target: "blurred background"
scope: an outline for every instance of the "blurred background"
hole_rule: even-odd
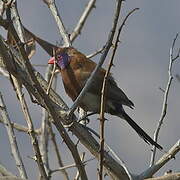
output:
[[[135,12],[128,20],[121,35],[121,42],[119,45],[114,62],[115,65],[111,71],[118,84],[135,104],[135,110],[127,109],[129,115],[152,137],[161,113],[163,98],[163,93],[159,88],[165,89],[168,78],[169,50],[175,37],[176,33],[180,31],[180,14],[179,10],[180,4],[180,0],[167,1],[169,0],[162,0],[150,1],[138,0],[130,1],[128,0],[123,3],[121,14],[121,22],[128,12],[134,8],[140,8],[140,10]],[[124,162],[131,172],[136,174],[140,173],[148,167],[150,162],[151,146],[147,145],[126,123],[118,118],[109,115],[105,115],[108,120],[105,125],[105,140]],[[101,48],[107,42],[107,36],[111,28],[115,4],[115,0],[97,0],[96,8],[92,10],[91,14],[86,22],[81,34],[72,45],[86,55],[90,54]],[[18,2],[18,9],[23,24],[31,31],[42,38],[52,43],[62,43],[62,39],[58,32],[57,26],[47,6],[40,0],[22,0]],[[180,114],[179,110],[180,104],[180,83],[175,77],[172,83],[168,100],[168,110],[162,127],[160,133],[159,142],[163,147],[166,152],[176,143],[180,136]],[[72,32],[81,15],[88,0],[57,0],[56,3],[65,25],[69,33]],[[21,124],[26,125],[14,92],[11,83],[4,77],[0,75],[0,91],[2,92],[11,120]],[[35,179],[37,176],[36,165],[34,161],[28,157],[33,155],[29,136],[19,132],[16,132],[19,147],[23,157],[30,179]],[[11,152],[4,125],[0,124],[0,162],[9,170],[15,174],[18,174]],[[29,106],[35,127],[39,128],[41,124],[41,109],[38,105],[32,104],[28,96]],[[41,64],[46,65],[50,57],[37,45],[37,50],[32,59],[32,64]],[[176,159],[169,162],[159,171],[158,175],[163,175],[167,170],[180,171],[180,155],[177,154]],[[67,165],[72,163],[71,155],[61,138],[58,134],[57,137],[64,164]],[[88,163],[86,167],[88,175],[92,179],[96,179],[98,165],[96,160]],[[60,76],[59,75],[57,92],[60,94],[68,105],[72,105],[72,101],[65,94]],[[90,120],[89,126],[98,132],[99,123],[96,116],[92,116]],[[49,152],[51,164],[51,168],[57,168],[57,163],[52,149],[50,144]],[[180,59],[173,64],[173,75],[180,74]],[[46,67],[36,67],[36,69],[44,75]],[[73,178],[77,169],[73,168],[68,170]],[[86,150],[83,146],[79,146],[80,153]],[[180,46],[180,37],[176,45],[176,51]],[[157,155],[157,159],[164,155],[158,151]],[[92,158],[91,154],[87,153],[85,159]],[[54,179],[59,179],[59,173],[55,174]],[[92,59],[97,62],[100,56],[97,56]],[[5,37],[5,32],[1,27],[0,31]],[[107,57],[104,67],[107,67],[108,59]]]

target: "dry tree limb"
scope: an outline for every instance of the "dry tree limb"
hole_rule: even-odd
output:
[[[15,90],[22,109],[22,111],[23,113],[28,126],[29,132],[28,132],[30,136],[34,152],[35,152],[35,160],[37,163],[39,169],[40,175],[44,180],[48,179],[48,177],[46,173],[45,168],[43,164],[42,158],[39,146],[38,140],[35,133],[34,132],[34,127],[29,111],[24,95],[22,92],[22,89],[21,84],[15,76],[11,75],[12,79],[13,86],[15,87]],[[10,29],[9,34],[9,35],[19,51],[21,50],[20,46],[22,46],[22,43],[25,43],[24,32],[23,26],[22,26],[18,12],[16,6],[17,8],[16,0],[14,0],[8,8],[7,10],[7,14],[9,10],[10,11],[7,17],[9,21],[10,22],[11,22],[11,18],[13,18],[13,23],[15,26],[11,25],[14,29],[14,34],[11,31]],[[15,33],[17,33],[18,40],[14,38],[15,34],[14,36]],[[23,61],[22,62],[25,68],[26,67],[26,63],[27,62]],[[26,50],[25,53],[28,57]],[[16,32],[15,30],[14,26],[15,28],[16,26]]]
[[[80,177],[79,172],[78,170],[74,179],[75,180],[79,180]],[[83,163],[85,156],[85,152],[83,152],[81,156],[81,160]]]
[[[58,163],[60,167],[60,168],[64,167],[63,161],[62,161],[59,149],[56,141],[55,134],[53,131],[52,126],[50,120],[49,123],[49,130],[51,137],[52,144],[54,148],[55,153],[58,161]],[[62,169],[60,170],[63,175],[65,180],[69,180],[68,173],[67,174],[66,169]]]
[[[53,103],[50,98],[45,92],[38,81],[35,75],[32,65],[31,65],[24,49],[24,47],[20,46],[18,46],[20,52],[23,58],[23,59],[28,76],[31,78],[35,92],[34,95],[38,101],[42,102],[48,110],[54,121],[53,122],[56,127],[61,135],[61,136],[72,154],[74,160],[80,173],[81,178],[85,180],[87,179],[87,176],[81,161],[79,156],[77,148],[72,141],[61,123],[59,119],[60,118],[58,112],[57,113],[54,109]],[[12,24],[9,24],[9,29],[13,36],[16,42],[19,42],[19,38]],[[4,55],[4,59],[6,59],[6,55],[5,53],[1,53]],[[2,49],[5,47],[1,47]]]
[[[13,22],[14,25],[16,26],[17,32],[21,41],[21,42],[25,43],[24,32],[21,22],[18,12],[17,8],[17,4],[16,0],[13,0],[8,8],[10,8],[11,14],[11,18]]]
[[[4,177],[0,177],[0,180],[27,180],[23,178],[23,179],[19,177],[15,176],[6,176]]]
[[[46,109],[43,108],[42,111],[42,129],[43,135],[41,136],[42,148],[41,146],[43,157],[44,155],[44,162],[46,165],[47,171],[50,172],[48,160],[48,153],[47,155],[48,149],[48,141],[49,133],[50,133],[53,146],[55,150],[56,155],[58,160],[58,162],[61,168],[63,165],[63,163],[60,154],[59,149],[58,151],[58,146],[56,142],[55,135],[53,131],[51,123],[49,119],[49,114]],[[52,66],[48,66],[46,70],[45,78],[48,83],[48,87],[47,88],[46,93],[48,96],[53,82],[54,79],[54,86],[56,86],[57,80],[56,82],[57,76],[55,76],[56,64],[54,62],[53,68]],[[66,170],[63,170],[61,171],[65,179],[65,180],[69,180],[68,174],[67,174]],[[53,56],[55,56],[55,48],[53,48]],[[49,128],[49,132],[48,134],[48,130]],[[54,78],[55,77],[55,80]]]
[[[9,78],[9,74],[8,73],[4,68],[0,67],[0,75],[5,76],[3,77]]]
[[[173,78],[172,72],[173,64],[179,57],[180,51],[180,49],[179,48],[178,52],[176,56],[174,56],[174,50],[176,41],[178,37],[178,35],[177,33],[173,41],[172,46],[170,49],[169,59],[168,76],[169,76],[168,80],[164,94],[162,109],[160,118],[157,125],[154,135],[154,141],[157,142],[160,130],[163,123],[164,119],[166,115],[168,104],[168,97],[171,85]],[[155,162],[156,148],[157,147],[153,146],[152,152],[151,154],[151,158],[150,165],[151,167],[154,163]]]
[[[6,106],[3,99],[1,92],[0,93],[0,111],[3,119],[5,123],[5,125],[7,132],[11,148],[12,154],[15,160],[18,171],[19,171],[20,177],[27,179],[27,175],[26,170],[23,163],[22,159],[17,143],[15,134],[13,129],[12,124],[7,111]]]
[[[15,176],[9,171],[8,171],[0,162],[0,177],[3,176]]]
[[[41,124],[42,134],[40,138],[41,138],[41,148],[42,158],[45,165],[46,172],[49,174],[50,170],[49,166],[48,151],[48,145],[49,135],[48,131],[49,125],[49,115],[47,111],[45,110],[47,109],[42,108],[42,122]],[[56,67],[56,66],[55,62],[52,70],[52,66],[49,66],[46,68],[45,79],[48,83],[48,88],[47,86],[46,94],[49,95],[49,91],[50,91],[54,76]],[[55,56],[55,50],[53,47],[53,56]]]
[[[139,178],[139,180],[141,180],[152,177],[156,172],[168,162],[172,159],[174,159],[176,154],[180,151],[180,140],[178,140],[174,146],[166,153],[155,163],[150,167],[138,176]]]
[[[118,44],[120,41],[120,34],[122,30],[123,26],[124,26],[126,21],[131,14],[137,10],[139,9],[137,8],[134,9],[127,14],[129,15],[127,15],[122,23],[122,24],[118,30],[118,32],[114,46],[113,52],[111,57],[110,60],[107,71],[106,72],[104,77],[103,84],[101,92],[101,100],[100,117],[100,154],[99,171],[99,180],[102,180],[103,176],[103,168],[104,150],[104,124],[105,120],[104,115],[106,103],[106,99],[107,87],[108,78],[112,65],[113,67],[113,62],[118,45]],[[129,179],[132,179],[130,173],[128,172],[126,173],[129,175]],[[127,168],[126,169],[127,171]]]
[[[96,0],[89,0],[89,1],[85,9],[84,10],[84,11],[81,16],[74,30],[71,34],[70,39],[72,43],[79,34],[80,34],[85,22],[86,22],[87,19],[90,13],[95,6]]]
[[[40,148],[42,156],[42,160],[45,166],[45,168],[48,175],[50,171],[49,164],[48,151],[49,137],[49,133],[48,131],[49,127],[48,123],[49,119],[49,115],[46,109],[42,108],[42,112],[41,129],[42,133],[40,137]],[[51,69],[52,71],[52,66],[47,66],[45,75],[45,79],[48,83],[50,78]],[[49,94],[49,91],[51,87],[49,86],[51,85],[49,82],[48,86],[46,93]]]
[[[169,173],[169,174],[158,177],[145,179],[146,180],[180,180],[180,173]]]
[[[38,140],[34,131],[34,126],[30,115],[26,101],[22,92],[22,90],[18,81],[15,77],[11,78],[13,79],[14,87],[15,87],[19,102],[20,102],[21,107],[24,114],[24,116],[28,126],[28,132],[30,136],[32,144],[35,154],[35,159],[37,163],[41,177],[43,177],[43,179],[48,180],[48,178],[44,167],[40,150]]]
[[[123,177],[123,179],[127,179],[126,174],[124,171],[124,169],[119,166],[106,152],[105,157],[106,161],[107,160],[105,163],[105,166],[109,169],[107,170],[112,171],[111,173],[118,177]],[[81,129],[80,132],[81,132],[79,135],[79,130],[80,126],[79,125],[75,125],[74,127],[73,125],[72,131],[81,139],[85,146],[89,147],[89,149],[97,158],[98,156],[98,149],[95,148],[94,151],[92,148],[94,147],[93,143],[97,144],[94,142],[93,137],[88,135],[88,139],[93,141],[90,141],[91,142],[90,144],[88,140],[87,142],[87,136],[84,140],[84,133],[86,133],[86,131],[85,129]],[[36,77],[40,78],[40,81],[44,83],[44,81],[42,81],[42,79],[40,75],[40,73],[39,75],[37,72]],[[115,32],[111,32],[113,33],[110,33],[109,38],[110,39],[112,38],[112,34]],[[118,2],[120,8],[121,5],[121,1]],[[102,56],[102,57],[107,55],[107,52]],[[53,100],[57,101],[58,100],[59,102],[59,98]],[[115,164],[117,165],[112,166],[112,164],[116,163]],[[112,44],[109,44],[109,48],[111,45]],[[51,98],[54,98],[52,95]],[[40,100],[39,98],[40,102],[43,102]],[[118,12],[119,14],[119,11],[115,11]],[[55,94],[54,94],[55,96],[57,95]],[[116,26],[115,24],[114,26]],[[43,85],[44,87],[44,84]]]
[[[76,167],[76,164],[75,163],[61,167],[57,169],[51,170],[50,174],[51,172],[51,174],[59,171],[66,170],[67,169]],[[96,158],[90,158],[90,159],[83,161],[84,166],[89,162],[95,159]]]
[[[29,92],[33,94],[33,95],[37,100],[40,105],[44,106],[48,110],[44,103],[35,89],[30,78],[24,68],[21,66],[22,56],[18,55],[18,53],[13,49],[6,44],[1,36],[0,37],[0,54],[3,58],[2,59],[7,69],[11,74],[18,75],[19,80],[21,80],[24,85]],[[75,121],[73,121],[74,123],[69,129],[81,142],[98,160],[99,157],[99,145],[98,143],[88,130],[83,126]],[[69,109],[65,103],[57,93],[51,89],[49,95],[48,102],[50,102],[51,106],[58,114],[57,121],[53,121],[53,123],[56,127],[59,132],[60,132],[61,128],[61,122],[66,124],[67,123],[71,120],[63,119],[66,111]],[[104,165],[108,172],[115,178],[126,180],[128,180],[129,179],[127,174],[122,165],[112,158],[113,157],[106,152],[105,151],[104,161]],[[45,93],[46,92],[48,84],[47,83],[41,75],[42,74],[38,73],[35,69],[33,69],[35,76],[43,89]],[[8,52],[10,50],[11,50],[16,61],[13,62],[12,58]],[[0,21],[1,23],[1,19],[0,17]],[[9,49],[6,48],[8,47]],[[66,131],[65,134],[66,136]]]
[[[3,16],[5,9],[5,3],[2,1],[0,1],[0,16]]]
[[[64,46],[67,47],[71,46],[71,42],[68,34],[66,30],[61,17],[57,9],[55,2],[55,0],[42,0],[46,3],[50,10],[57,24],[60,34],[62,37],[64,41]]]
[[[12,122],[11,123],[11,124],[13,128],[14,129],[20,132],[23,132],[28,133],[29,130],[28,127],[22,125]],[[36,129],[35,132],[38,136],[39,135],[41,134],[41,129]],[[0,118],[0,123],[7,124],[5,122],[2,118],[1,116]]]
[[[49,118],[49,114],[46,109],[43,108],[42,111],[42,123],[41,127],[42,131],[41,142],[41,150],[43,158],[43,161],[47,170],[48,174],[51,172],[49,168],[48,157],[48,153],[47,155],[48,150],[48,146],[49,134],[50,134],[52,142],[52,144],[54,148],[57,158],[58,162],[60,167],[64,166],[61,158],[57,143],[56,142],[55,135],[52,128],[52,125]],[[55,70],[55,63],[54,66],[48,66],[46,70],[45,78],[48,83],[49,81],[48,86],[46,92],[48,94],[49,94],[52,82],[53,82],[53,78],[51,77],[54,77],[53,73]],[[63,175],[65,180],[69,180],[68,174],[67,174],[66,170],[63,170],[61,171]],[[52,76],[51,74],[52,71]],[[55,83],[54,84],[56,87]],[[56,80],[55,78],[54,80]]]
[[[103,46],[103,47],[93,53],[86,56],[87,58],[91,58],[101,53],[102,55],[103,50],[104,52],[105,46]]]
[[[21,20],[18,11],[17,6],[17,2],[18,1],[14,0],[10,4],[7,9],[7,14],[9,10],[10,11],[8,16],[7,17],[8,20],[11,21],[11,19],[16,28],[18,35],[21,41],[20,43],[24,44],[26,48],[25,47],[29,60],[35,53],[35,48],[36,50],[35,41],[34,39],[29,32],[25,30],[21,22]],[[11,36],[11,35],[8,31],[7,36],[7,40],[8,44],[15,45],[17,48],[16,43]]]
[[[48,67],[45,75],[45,79],[46,79],[48,83],[49,81],[48,87],[46,93],[48,96],[49,94],[49,92],[52,84],[56,69],[56,61],[54,61],[53,67],[52,72],[51,69],[52,67]],[[56,52],[54,48],[53,49],[53,56],[56,57]],[[51,76],[50,75],[51,72]]]

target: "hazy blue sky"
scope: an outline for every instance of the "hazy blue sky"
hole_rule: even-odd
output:
[[[121,19],[131,10],[136,7],[140,8],[127,22],[121,35],[121,40],[115,60],[115,67],[112,68],[112,73],[118,84],[135,104],[135,110],[127,110],[131,117],[152,137],[161,112],[163,98],[163,94],[158,87],[165,88],[168,77],[169,49],[176,34],[180,29],[180,14],[179,10],[180,4],[180,0],[154,0],[150,1],[146,0],[127,0],[123,4],[122,8]],[[132,173],[140,173],[149,166],[151,148],[124,122],[119,119],[112,116],[106,116],[109,120],[106,124],[106,140],[116,152],[124,161]],[[112,24],[112,17],[114,9],[115,0],[97,0],[96,7],[92,12],[84,27],[82,33],[73,44],[75,48],[86,54],[89,54],[102,47],[105,43]],[[60,42],[61,40],[57,27],[46,5],[40,0],[22,0],[18,2],[19,12],[23,23],[27,28],[39,36],[53,43]],[[180,138],[180,122],[179,118],[180,96],[180,83],[174,78],[170,92],[167,115],[160,133],[160,138],[159,142],[167,151]],[[71,33],[77,22],[88,0],[57,0],[57,5],[59,9],[65,25],[69,33]],[[25,124],[22,114],[19,111],[19,105],[17,105],[16,96],[10,84],[4,77],[0,76],[0,90],[3,93],[12,121]],[[0,161],[9,169],[15,172],[13,159],[10,156],[10,150],[5,129],[0,124],[0,142],[1,146],[0,157]],[[26,156],[32,156],[29,138],[21,133],[17,133],[17,137],[20,139],[19,144],[25,158],[26,168],[36,164]],[[37,53],[32,59],[32,63],[47,64],[49,56],[38,46]],[[33,120],[38,128],[41,121],[41,109],[29,101]],[[167,164],[160,173],[161,174],[170,169],[174,171],[180,171],[180,155],[178,154],[176,158]],[[61,137],[59,141],[63,155],[66,164],[70,163],[71,159],[64,144],[62,144]],[[65,94],[59,77],[58,93],[61,93],[64,100],[71,106],[72,102]],[[87,167],[89,178],[97,168],[94,164],[94,162],[90,162]],[[180,72],[180,62],[175,62],[173,70],[173,75]],[[90,123],[90,127],[98,130],[98,123],[95,116]],[[33,168],[29,174],[32,179],[36,177]],[[42,73],[44,73],[45,68],[36,68]],[[50,159],[55,158],[50,148]],[[177,42],[177,47],[180,47],[180,38]],[[92,59],[97,62],[99,56]],[[158,157],[161,157],[162,153],[158,152]],[[27,144],[26,148],[23,144]],[[88,154],[87,157],[92,157]],[[94,180],[96,175],[94,173]]]

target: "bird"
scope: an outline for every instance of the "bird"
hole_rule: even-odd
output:
[[[95,68],[96,67],[96,63],[88,58],[82,53],[73,47],[68,47],[56,48],[55,55],[49,59],[48,64],[56,64],[59,72],[60,72],[66,93],[74,102],[78,96],[85,85],[88,79]],[[127,122],[146,143],[153,145],[162,151],[162,146],[157,143],[124,111],[123,105],[133,109],[134,105],[133,103],[127,96],[118,86],[113,77],[112,74],[110,74],[107,81],[106,102],[105,108],[105,112],[119,117]],[[86,111],[93,112],[100,112],[101,95],[101,91],[104,77],[106,72],[106,70],[101,67],[91,84],[88,90],[80,102],[79,106]]]
[[[62,48],[50,43],[47,41],[42,39],[24,27],[24,30],[28,36],[36,41],[52,58],[48,62],[48,64],[56,64],[61,74],[65,90],[69,97],[74,101],[78,96],[85,84],[87,80],[96,66],[96,63],[91,60],[79,51],[72,47],[66,47]],[[119,117],[127,122],[146,143],[153,145],[162,151],[163,148],[156,142],[125,112],[123,105],[133,108],[134,104],[118,86],[111,74],[109,75],[107,86],[108,86],[107,91],[106,99],[107,99],[105,110],[108,113]],[[97,74],[88,91],[80,102],[79,106],[86,111],[90,111],[96,113],[100,111],[101,93],[102,85],[104,77],[106,72],[102,67]],[[54,50],[55,52],[55,58],[54,55]]]

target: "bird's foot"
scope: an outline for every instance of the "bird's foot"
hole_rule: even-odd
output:
[[[70,128],[74,123],[74,115],[69,113],[69,111],[64,111],[64,110],[61,112],[61,116],[63,120],[63,126],[66,128]]]

